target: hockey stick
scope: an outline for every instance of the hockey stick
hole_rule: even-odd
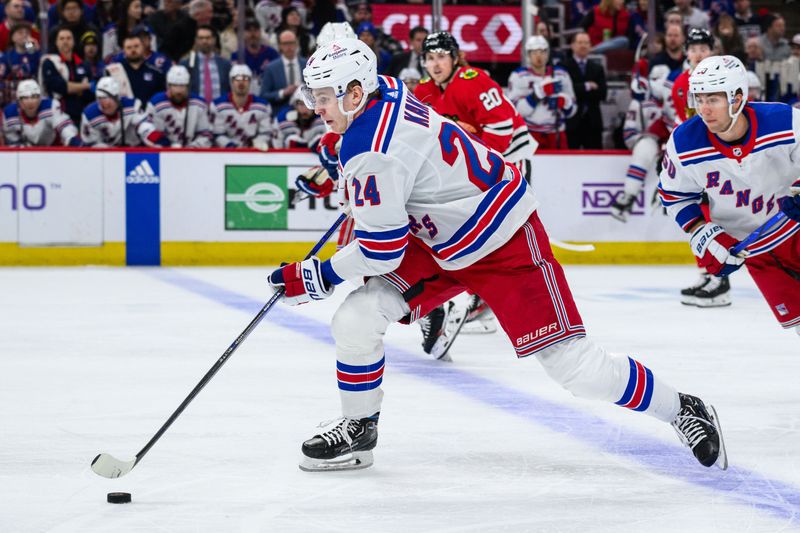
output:
[[[94,458],[91,464],[92,471],[101,476],[112,479],[126,475],[134,468],[174,422],[191,402],[214,376],[284,294],[284,289],[279,289],[268,301],[240,335],[234,341],[183,401],[176,410],[132,460],[128,461],[121,461],[106,453],[101,453]],[[316,254],[328,240],[347,217],[347,213],[342,213],[330,228],[306,256],[305,260]]]
[[[784,211],[780,211],[774,215],[764,224],[758,228],[732,248],[731,252],[733,255],[737,255],[747,248],[746,247],[758,240],[767,232],[775,226],[783,221],[786,217]]]
[[[596,250],[595,246],[592,244],[575,244],[564,242],[550,237],[550,244],[554,246],[565,250],[577,252],[592,252]]]

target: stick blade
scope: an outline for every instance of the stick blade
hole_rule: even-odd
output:
[[[131,471],[136,464],[136,460],[126,461],[121,461],[108,454],[102,453],[95,457],[91,464],[91,469],[99,476],[111,479],[122,477]]]

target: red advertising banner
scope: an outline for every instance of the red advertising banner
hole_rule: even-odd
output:
[[[493,62],[520,62],[520,48],[523,35],[520,6],[458,6],[444,6],[442,29],[452,33],[465,53],[468,61]],[[373,11],[373,23],[398,40],[407,45],[409,30],[415,26],[432,27],[431,5],[381,4],[376,3],[372,5]]]

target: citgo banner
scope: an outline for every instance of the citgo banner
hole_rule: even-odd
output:
[[[520,62],[520,48],[523,37],[523,30],[521,24],[521,6],[516,6],[444,6],[443,12],[442,29],[452,33],[465,53],[468,61],[493,62]],[[414,6],[406,4],[373,4],[373,22],[385,32],[407,45],[409,30],[417,25],[432,29],[431,5]]]

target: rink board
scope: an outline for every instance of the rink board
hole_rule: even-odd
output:
[[[0,163],[5,171],[0,178],[0,265],[248,265],[271,264],[303,255],[338,216],[335,200],[305,200],[291,207],[295,177],[317,162],[313,154],[298,151],[146,150],[142,149],[90,150],[25,149],[0,151]],[[608,154],[580,153],[538,155],[535,160],[533,186],[541,202],[539,213],[551,236],[562,241],[596,244],[595,253],[569,252],[556,248],[557,257],[567,263],[638,263],[643,264],[686,263],[692,260],[681,231],[651,201],[657,179],[651,175],[627,225],[614,220],[609,215],[610,203],[621,192],[629,155],[620,152]],[[328,244],[322,255],[332,255],[335,246]]]

